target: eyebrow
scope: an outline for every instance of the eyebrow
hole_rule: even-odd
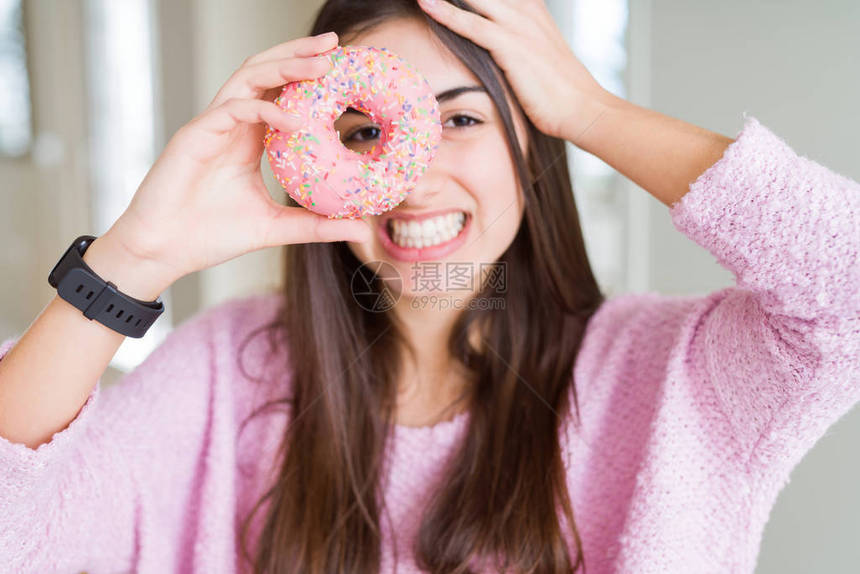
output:
[[[487,90],[482,86],[462,86],[443,91],[435,96],[437,102],[442,103],[446,101],[454,99],[466,93],[476,92],[488,94]],[[344,114],[350,113],[362,115],[366,115],[351,107],[348,107],[344,112]]]
[[[487,93],[487,90],[482,86],[463,86],[451,89],[442,92],[435,96],[439,103],[456,98],[465,93],[478,92]]]

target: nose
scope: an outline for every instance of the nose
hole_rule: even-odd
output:
[[[442,190],[449,171],[445,150],[449,147],[442,140],[434,157],[429,164],[426,171],[420,176],[414,189],[400,205],[403,209],[418,210],[428,208],[433,204],[435,198]]]

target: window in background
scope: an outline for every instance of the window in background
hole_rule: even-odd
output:
[[[88,43],[87,52],[90,129],[90,164],[93,187],[92,217],[96,235],[104,233],[123,212],[155,159],[157,114],[156,106],[154,8],[152,0],[86,0]],[[161,296],[167,309],[142,339],[127,338],[120,347],[110,366],[128,372],[138,365],[163,339],[171,327],[169,291]]]
[[[627,272],[625,178],[601,160],[568,143],[569,164],[574,184],[574,191],[590,261],[600,286],[608,296],[629,290],[630,280]],[[548,5],[557,23],[579,59],[605,89],[620,97],[626,97],[625,81],[627,65],[626,31],[628,22],[628,0],[548,0]]]
[[[30,93],[21,0],[0,0],[0,78],[2,78],[2,89],[0,89],[0,156],[18,157],[27,153],[32,140]]]

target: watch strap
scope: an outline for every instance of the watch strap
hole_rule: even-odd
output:
[[[57,289],[59,296],[83,312],[84,316],[91,320],[95,320],[124,335],[135,338],[141,338],[165,309],[160,297],[151,302],[138,300],[119,291],[114,283],[102,279],[84,262],[82,256],[91,243],[97,238],[93,236],[80,236],[70,246],[49,275],[49,283]]]

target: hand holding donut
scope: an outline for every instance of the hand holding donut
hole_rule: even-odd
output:
[[[444,0],[419,0],[419,4],[426,13],[441,24],[488,50],[504,72],[528,116],[538,129],[546,134],[576,143],[579,138],[603,111],[601,100],[609,94],[594,78],[572,52],[554,21],[543,0],[468,0],[478,14],[459,8]]]
[[[331,68],[331,62],[324,54],[337,46],[337,36],[331,34],[302,38],[282,44],[249,58],[225,83],[206,110],[177,131],[145,177],[128,207],[103,237],[109,237],[130,256],[147,263],[146,268],[163,274],[165,287],[180,277],[264,247],[295,243],[339,241],[363,241],[371,238],[371,230],[365,222],[358,220],[335,221],[299,207],[285,207],[272,200],[265,186],[260,169],[264,135],[268,124],[288,133],[301,128],[303,121],[282,110],[272,101],[285,83],[322,76]]]

